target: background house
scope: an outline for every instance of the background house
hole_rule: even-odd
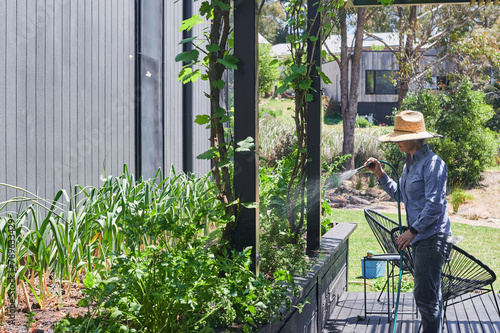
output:
[[[360,69],[360,89],[358,97],[358,115],[372,117],[376,123],[392,124],[392,120],[388,117],[392,115],[392,110],[397,106],[398,92],[397,83],[391,80],[392,73],[399,69],[394,55],[387,47],[398,50],[399,46],[399,37],[397,33],[373,33],[372,36],[364,35]],[[434,68],[429,77],[422,77],[410,83],[410,92],[422,88],[440,90],[447,84],[446,73],[449,64],[445,63]],[[333,83],[323,86],[323,94],[340,103],[340,68],[335,60],[322,64],[322,69]],[[327,39],[323,49],[340,57],[340,36],[336,35]],[[435,50],[427,50],[420,65],[432,63],[437,60]],[[349,49],[354,48],[354,35],[347,35]]]
[[[175,56],[182,51],[180,25],[183,17],[188,17],[200,4],[191,0],[179,1],[144,0],[87,0],[8,1],[2,0],[0,6],[0,181],[23,188],[50,200],[59,189],[71,190],[76,184],[99,186],[104,175],[120,175],[126,163],[131,173],[149,178],[160,168],[165,174],[173,164],[177,169],[206,173],[210,168],[210,161],[196,159],[197,155],[209,148],[208,129],[193,124],[194,116],[210,112],[208,99],[204,97],[205,81],[198,81],[186,90],[176,79],[182,65],[175,62]],[[0,186],[0,203],[21,193],[9,187]],[[196,26],[192,35],[202,37],[202,26]]]

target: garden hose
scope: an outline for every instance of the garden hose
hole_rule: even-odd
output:
[[[397,296],[396,300],[394,318],[393,324],[393,328],[392,332],[395,333],[396,331],[397,318],[399,305],[400,295],[402,280],[402,276],[403,258],[402,251],[400,251],[400,266],[398,284]],[[391,167],[394,174],[396,178],[397,188],[397,193],[398,213],[398,217],[399,229],[401,235],[402,233],[401,211],[401,207],[400,203],[401,201],[400,194],[400,189],[399,178],[396,170],[394,166],[388,162],[383,160],[379,160],[380,163],[383,163]]]

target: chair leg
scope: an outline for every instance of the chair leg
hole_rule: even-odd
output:
[[[378,302],[380,302],[381,296],[382,296],[384,292],[386,287],[388,288],[389,280],[390,279],[387,279],[384,285],[384,286],[381,291],[377,299]]]
[[[495,294],[493,287],[493,284],[491,284],[491,288],[497,311],[500,317],[500,309],[499,304],[497,298],[499,294],[500,296],[500,290],[498,294]]]
[[[446,305],[444,305],[443,308],[443,312],[442,327],[442,328],[443,333],[446,326],[445,323],[447,323],[446,310]]]
[[[386,287],[389,288],[389,283],[390,277],[394,277],[394,265],[391,263],[390,262],[391,268],[390,274],[387,275],[387,278],[383,288],[382,289],[377,299],[377,300],[379,303],[382,295],[383,295],[383,291],[384,293]],[[388,264],[389,266],[389,261]]]

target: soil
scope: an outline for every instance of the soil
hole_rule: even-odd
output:
[[[18,307],[19,311],[15,315],[13,323],[8,320],[0,329],[0,333],[18,333],[22,332],[35,333],[48,333],[53,332],[53,325],[68,314],[73,317],[82,316],[87,312],[87,308],[78,307],[77,303],[83,296],[80,291],[83,286],[82,284],[73,284],[71,292],[63,295],[60,301],[55,295],[47,301],[44,309],[36,308],[37,303],[34,298],[29,299],[34,315],[32,324],[28,325],[28,320],[26,302],[24,298],[20,297]],[[466,224],[496,228],[500,228],[500,179],[500,172],[483,172],[479,186],[465,191],[474,197],[474,199],[462,204],[456,213],[453,212],[450,198],[448,198],[448,210],[451,221]],[[326,184],[325,195],[333,208],[348,209],[361,209],[369,208],[385,213],[397,213],[397,203],[392,200],[378,186],[374,186],[373,178],[370,185],[370,173],[355,176],[337,187]]]
[[[70,292],[63,291],[61,300],[57,295],[58,291],[46,289],[49,295],[42,310],[30,292],[28,296],[31,310],[34,315],[28,324],[29,319],[27,303],[20,287],[17,292],[20,293],[17,309],[12,320],[7,313],[6,318],[6,322],[0,326],[0,333],[50,333],[54,332],[54,324],[58,322],[68,314],[72,317],[82,316],[86,314],[89,308],[84,307],[78,307],[78,302],[83,296],[80,290],[83,288],[83,283],[78,284],[73,283]]]

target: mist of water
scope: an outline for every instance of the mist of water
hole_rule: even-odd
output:
[[[352,170],[348,170],[344,172],[340,175],[339,175],[338,179],[339,181],[339,185],[343,183],[344,181],[349,179],[355,175],[357,173],[358,169],[354,169]]]

